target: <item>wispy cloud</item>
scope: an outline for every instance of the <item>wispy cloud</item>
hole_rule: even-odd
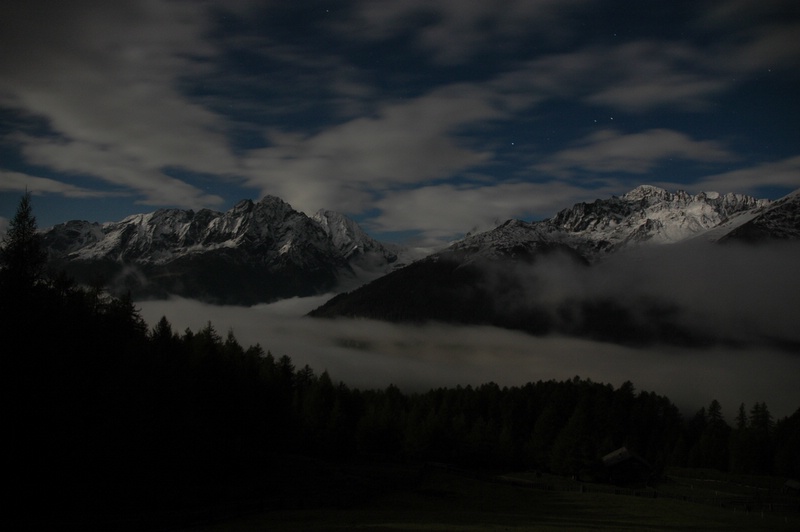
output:
[[[614,187],[597,189],[590,193],[584,188],[558,181],[548,181],[539,183],[515,182],[462,185],[442,184],[392,192],[375,203],[382,213],[371,222],[374,230],[383,231],[392,230],[419,231],[423,237],[441,241],[456,235],[487,230],[510,218],[527,219],[540,219],[554,214],[554,206],[562,208],[576,202],[589,200],[591,194],[610,194]]]
[[[723,68],[730,72],[747,73],[762,72],[768,69],[794,69],[800,59],[800,47],[796,45],[800,24],[798,17],[797,4],[792,0],[766,0],[762,2],[751,2],[747,0],[732,0],[725,2],[704,2],[698,6],[699,15],[695,20],[692,28],[694,32],[707,35],[714,34],[720,39],[719,43],[714,49],[711,57],[717,68]]]
[[[45,193],[62,195],[66,197],[77,198],[99,198],[113,196],[114,192],[103,191],[76,186],[56,180],[41,177],[33,176],[19,172],[0,171],[0,191],[17,192],[23,192],[27,190],[33,194],[41,194]]]
[[[86,0],[57,4],[33,0],[5,8],[0,26],[0,113],[11,109],[15,117],[3,131],[0,142],[23,161],[12,168],[15,188],[25,173],[29,187],[70,198],[98,194],[127,194],[133,204],[220,208],[245,196],[276,193],[307,214],[323,207],[364,216],[372,227],[398,231],[413,227],[428,234],[485,225],[494,219],[553,211],[582,196],[562,183],[549,194],[545,186],[580,172],[596,174],[570,186],[619,193],[648,179],[648,173],[670,158],[702,164],[682,184],[701,173],[722,172],[735,150],[728,136],[712,140],[713,127],[697,132],[691,126],[745,83],[771,68],[785,76],[800,59],[793,37],[799,30],[792,0],[699,2],[690,9],[659,5],[658,10],[676,24],[675,31],[632,31],[623,39],[605,31],[610,15],[601,5],[583,0],[465,4],[454,0],[377,2],[356,0],[329,9],[313,3],[284,7],[258,1],[133,1],[122,4]],[[589,135],[577,117],[608,111],[625,114],[642,129],[605,130]],[[558,144],[538,145],[535,136],[556,109],[568,106]],[[763,163],[764,180],[784,184],[791,179],[793,154],[782,154],[783,160]],[[756,183],[756,175],[747,169],[709,177],[709,182]],[[291,29],[263,28],[277,15],[298,16]],[[515,152],[509,155],[498,138],[510,134],[521,137]],[[691,115],[688,121],[665,119],[664,112]],[[435,217],[436,201],[448,208]]]
[[[181,78],[201,75],[205,69],[204,62],[216,53],[204,40],[205,11],[189,3],[127,3],[124,8],[100,2],[81,2],[69,5],[34,2],[3,16],[11,22],[3,25],[4,52],[0,57],[0,105],[20,109],[46,120],[51,133],[44,135],[12,135],[5,140],[18,146],[30,163],[70,174],[87,175],[123,188],[151,203],[203,204],[220,202],[187,183],[177,183],[163,173],[166,167],[181,167],[198,171],[224,173],[234,167],[220,118],[182,95],[178,88]],[[29,23],[37,18],[59,20],[56,26]]]
[[[376,193],[395,187],[423,183],[445,178],[488,160],[493,153],[468,147],[460,143],[457,135],[459,128],[478,121],[501,117],[502,111],[492,105],[483,88],[455,85],[442,88],[408,101],[386,103],[375,115],[357,118],[310,136],[277,132],[270,134],[270,147],[250,152],[247,158],[248,183],[266,192],[277,193],[298,208],[312,211],[325,206],[359,213],[370,207]]]
[[[571,52],[548,54],[530,61],[526,70],[532,86],[552,98],[576,98],[587,104],[605,106],[621,111],[640,113],[658,108],[699,109],[707,105],[709,98],[731,86],[731,80],[708,68],[701,52],[688,43],[639,40],[616,45],[602,44],[588,46]]]
[[[620,172],[631,174],[645,174],[660,162],[670,158],[706,162],[732,161],[736,156],[715,140],[697,141],[680,132],[664,129],[653,129],[638,133],[625,134],[613,129],[606,129],[590,135],[576,142],[574,147],[559,151],[535,166],[535,170],[558,176],[570,176],[577,170],[606,174]]]
[[[141,202],[151,205],[176,205],[184,207],[211,206],[221,204],[223,200],[218,196],[209,194],[183,180],[169,176],[164,172],[172,165],[158,166],[150,158],[153,154],[125,153],[129,150],[138,150],[144,147],[123,143],[106,145],[77,140],[61,141],[43,138],[17,136],[22,142],[22,151],[32,163],[69,174],[84,175],[117,187],[118,193],[131,194],[141,198]],[[64,184],[60,191],[64,192],[73,189],[70,185]],[[48,192],[58,192],[52,186]],[[192,168],[181,164],[180,168]],[[202,167],[197,167],[197,171],[202,171]]]
[[[782,160],[764,163],[753,167],[744,168],[705,177],[694,185],[705,190],[718,190],[747,192],[757,194],[760,188],[773,186],[795,189],[800,187],[800,155]]]
[[[401,2],[375,2],[368,0],[361,0],[354,3],[353,18],[342,30],[353,32],[355,36],[370,39],[385,39],[409,33],[420,50],[430,53],[437,62],[447,64],[463,62],[476,53],[485,51],[487,47],[508,45],[509,41],[523,36],[546,42],[561,38],[572,33],[565,22],[577,7],[587,4],[586,0],[545,0],[534,2],[508,0],[497,3],[463,2],[456,0],[412,0]]]

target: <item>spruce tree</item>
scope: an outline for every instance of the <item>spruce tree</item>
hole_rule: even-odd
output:
[[[0,248],[0,271],[2,275],[3,289],[25,290],[36,284],[42,277],[46,260],[46,255],[42,248],[41,237],[37,231],[36,219],[32,212],[31,196],[27,191],[23,196],[14,217],[11,221]]]

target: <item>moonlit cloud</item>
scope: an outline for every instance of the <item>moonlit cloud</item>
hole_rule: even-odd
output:
[[[182,95],[177,86],[182,77],[203,74],[202,58],[211,58],[215,51],[201,39],[205,27],[204,10],[185,2],[128,3],[124,8],[101,2],[80,2],[74,5],[33,2],[12,9],[5,39],[12,49],[25,53],[5,53],[0,56],[0,105],[24,109],[28,113],[46,119],[52,135],[15,135],[8,137],[32,164],[71,174],[88,175],[129,191],[151,203],[188,205],[219,204],[219,198],[208,196],[189,183],[177,183],[163,172],[169,167],[180,167],[202,172],[226,172],[236,165],[230,154],[220,118]],[[21,19],[31,22],[38,17],[59,20],[56,27],[21,23]]]
[[[722,77],[708,72],[701,53],[689,46],[671,43],[667,44],[650,41],[642,41],[620,46],[606,54],[595,56],[594,68],[602,69],[609,82],[586,96],[586,101],[593,104],[606,105],[615,109],[641,112],[657,106],[676,106],[684,108],[701,108],[710,101],[711,96],[718,94],[728,87],[730,82]]]
[[[707,105],[709,98],[730,86],[730,80],[716,73],[707,65],[702,53],[688,44],[656,42],[648,39],[613,46],[605,44],[585,48],[572,52],[547,55],[529,63],[529,71],[534,85],[552,97],[571,96],[594,105],[607,106],[620,111],[639,113],[661,107],[671,107],[696,109]]]
[[[178,205],[183,207],[212,206],[219,205],[222,201],[220,197],[208,194],[184,181],[168,176],[159,168],[154,168],[145,160],[132,154],[121,153],[114,150],[105,150],[100,146],[89,142],[73,141],[61,142],[30,138],[23,148],[23,152],[36,164],[67,172],[89,175],[119,188],[118,190],[134,191],[145,196],[144,202],[151,205]],[[61,192],[69,191],[70,185],[62,184]]]
[[[736,157],[715,141],[696,141],[679,132],[662,129],[649,130],[641,133],[624,134],[612,129],[597,132],[577,142],[575,147],[558,152],[542,163],[535,166],[537,170],[555,175],[565,176],[576,170],[583,170],[596,173],[606,173],[621,172],[633,174],[645,174],[661,161],[668,158],[674,158],[698,161],[729,161]]]
[[[48,225],[84,216],[78,199],[117,197],[118,219],[157,206],[228,209],[239,200],[274,193],[308,214],[322,208],[341,211],[386,234],[413,232],[446,240],[459,237],[463,228],[488,226],[495,218],[540,217],[567,206],[569,202],[625,192],[642,183],[674,183],[678,189],[704,183],[728,191],[740,184],[775,196],[797,187],[792,164],[797,155],[795,91],[800,52],[794,44],[800,21],[792,0],[700,2],[687,6],[662,1],[632,6],[623,16],[603,3],[580,0],[465,4],[454,0],[349,1],[329,6],[303,0],[289,4],[251,1],[133,0],[124,4],[85,0],[67,3],[32,1],[5,7],[0,25],[0,161],[6,180],[2,191],[27,187],[61,200],[65,207],[44,222]]]
[[[289,355],[298,367],[308,364],[318,372],[328,370],[333,378],[354,386],[372,388],[396,384],[409,391],[494,381],[502,386],[519,385],[531,381],[580,377],[618,385],[629,379],[639,388],[667,395],[690,415],[716,398],[731,415],[740,403],[766,402],[774,416],[791,415],[800,403],[800,392],[795,383],[800,366],[800,357],[787,346],[800,344],[797,322],[800,285],[794,268],[800,258],[800,247],[796,242],[770,246],[716,245],[700,239],[680,244],[639,248],[628,255],[617,255],[589,269],[554,255],[529,265],[520,265],[515,272],[521,287],[497,303],[512,311],[530,305],[553,312],[570,301],[595,301],[611,298],[631,310],[644,303],[674,309],[674,323],[714,341],[701,348],[656,344],[634,347],[554,335],[540,337],[494,327],[428,323],[424,325],[397,324],[361,319],[312,319],[305,314],[323,304],[331,295],[292,299],[253,307],[217,306],[179,298],[137,303],[150,326],[166,315],[176,331],[201,329],[210,321],[222,335],[230,329],[245,346],[258,343],[276,356]],[[636,316],[646,326],[647,314]]]
[[[585,189],[560,182],[541,183],[506,183],[498,185],[483,185],[477,184],[456,186],[448,184],[437,185],[395,192],[375,204],[383,213],[374,221],[376,230],[416,230],[433,239],[446,239],[449,235],[487,230],[510,218],[529,219],[534,214],[555,214],[551,210],[553,205],[566,205],[587,200]],[[441,205],[453,206],[445,211]],[[596,192],[602,194],[602,189]]]
[[[783,416],[793,413],[800,401],[794,376],[800,371],[800,358],[773,349],[760,349],[756,357],[748,350],[718,349],[631,348],[589,341],[556,337],[533,337],[523,333],[490,327],[431,324],[424,326],[401,325],[365,320],[330,320],[305,318],[304,314],[324,301],[324,296],[250,307],[220,307],[183,299],[138,303],[144,318],[152,325],[166,315],[176,331],[201,329],[210,321],[222,335],[230,328],[242,344],[251,345],[257,343],[277,357],[288,354],[298,368],[308,364],[318,373],[327,370],[334,380],[362,388],[381,388],[393,383],[408,391],[423,391],[438,387],[495,382],[502,386],[521,385],[531,381],[580,377],[617,386],[630,379],[638,389],[666,395],[689,415],[716,398],[730,414],[741,403],[767,402],[774,416]]]
[[[795,68],[800,55],[800,51],[796,44],[796,36],[800,30],[796,3],[792,0],[768,0],[756,3],[745,0],[734,0],[727,2],[705,2],[700,10],[702,15],[695,21],[695,30],[705,33],[710,30],[719,32],[722,40],[716,49],[714,59],[719,66],[723,66],[731,71],[740,73],[778,69]]]
[[[760,188],[770,186],[778,186],[791,188],[800,186],[800,155],[783,160],[761,164],[750,168],[745,168],[706,177],[699,181],[696,186],[704,187],[704,190],[731,190],[756,193]]]
[[[284,197],[297,208],[313,211],[323,207],[326,198],[330,207],[359,212],[370,206],[370,191],[376,192],[401,185],[422,183],[447,177],[454,173],[486,161],[491,154],[460,145],[455,135],[458,128],[476,121],[500,117],[502,112],[492,106],[482,90],[452,85],[407,102],[387,104],[374,116],[358,118],[309,137],[276,133],[270,136],[271,146],[251,153],[247,162],[251,175],[249,184]]]
[[[415,42],[420,49],[431,53],[437,62],[447,64],[462,62],[485,47],[523,36],[534,36],[546,42],[570,33],[560,22],[587,1],[583,0],[544,0],[533,2],[506,0],[498,3],[462,2],[455,0],[412,0],[401,2],[375,2],[367,0],[361,0],[354,3],[357,34],[371,39],[391,37],[409,31],[413,32]],[[425,22],[420,25],[413,24],[420,20]]]
[[[33,194],[41,194],[45,193],[60,194],[66,197],[81,198],[97,198],[110,196],[112,193],[96,190],[75,186],[56,180],[23,174],[18,172],[10,172],[0,171],[0,191],[19,192],[29,191]]]

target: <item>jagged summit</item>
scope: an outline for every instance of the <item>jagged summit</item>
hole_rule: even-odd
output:
[[[766,240],[795,240],[800,239],[800,188],[778,200],[753,212],[751,217],[727,233],[721,240],[722,242],[735,241],[758,242]]]
[[[356,222],[338,212],[321,209],[312,218],[320,224],[331,239],[333,244],[343,256],[349,257],[383,249],[382,245],[367,235]]]
[[[708,192],[693,195],[681,190],[673,193],[661,188],[643,184],[620,197],[599,200],[589,203],[579,203],[559,212],[551,219],[535,223],[551,233],[551,237],[572,246],[590,260],[597,260],[605,254],[634,245],[646,243],[655,244],[675,243],[697,236],[747,212],[769,205],[770,201],[740,194]]]
[[[693,327],[691,320],[695,315],[668,297],[660,298],[660,274],[649,276],[649,268],[660,268],[664,257],[673,255],[653,248],[687,242],[674,247],[676,260],[697,256],[702,264],[705,252],[712,261],[748,253],[746,249],[731,253],[714,243],[725,239],[800,238],[800,194],[796,193],[774,203],[739,194],[670,192],[654,186],[641,186],[622,196],[575,204],[549,219],[533,222],[510,220],[492,230],[465,238],[448,248],[347,293],[341,293],[310,313],[313,317],[352,317],[417,323],[435,321],[498,326],[538,334],[558,334],[635,345],[658,342],[675,345],[708,346],[717,341],[708,327]],[[651,278],[658,286],[645,286]],[[669,261],[662,267],[672,268]]]
[[[256,203],[248,199],[238,202],[229,211],[165,209],[130,216],[121,221],[101,225],[87,222],[69,222],[55,226],[45,233],[44,238],[51,260],[81,281],[89,282],[99,275],[119,291],[130,290],[136,297],[183,295],[218,302],[253,303],[295,296],[322,293],[333,289],[344,275],[352,283],[358,276],[352,266],[362,267],[367,254],[373,269],[385,268],[397,258],[364,233],[356,223],[341,215],[329,214],[345,231],[330,231],[330,227],[295,210],[286,202],[276,196],[266,196]],[[348,250],[343,240],[348,234],[352,245]]]
[[[579,203],[560,211],[550,219],[534,222],[510,220],[488,232],[467,236],[439,254],[456,252],[466,261],[485,259],[499,259],[528,256],[542,250],[551,250],[563,246],[577,253],[586,260],[593,263],[612,253],[642,245],[677,243],[706,233],[727,223],[730,228],[736,227],[735,220],[741,217],[741,224],[756,210],[768,208],[770,201],[740,194],[705,192],[693,195],[681,190],[674,192],[650,185],[642,185],[621,196]]]
[[[651,185],[640,185],[622,196],[623,199],[632,201],[656,199],[657,200],[663,200],[669,198],[670,194],[667,190]],[[681,194],[682,191],[678,193]]]
[[[321,210],[311,218],[297,211],[279,197],[266,196],[255,202],[245,198],[227,211],[166,209],[130,216],[121,221],[101,224],[75,220],[53,227],[44,234],[45,245],[53,262],[82,282],[96,282],[100,277],[121,291],[129,290],[137,297],[160,297],[173,294],[219,302],[254,303],[356,286],[411,263],[412,252],[372,240],[354,221],[335,211]],[[774,203],[740,194],[671,192],[651,185],[641,185],[621,196],[574,204],[549,219],[533,222],[510,220],[492,230],[468,236],[432,257],[433,262],[446,254],[465,263],[533,258],[538,254],[560,251],[592,264],[615,252],[645,245],[670,244],[697,237],[713,241],[800,238],[800,190]]]

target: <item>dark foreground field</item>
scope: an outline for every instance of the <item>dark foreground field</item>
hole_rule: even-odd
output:
[[[565,478],[524,475],[478,475],[437,466],[425,466],[416,469],[401,467],[390,474],[397,482],[394,488],[378,490],[360,501],[342,499],[351,487],[343,485],[341,494],[331,496],[339,501],[329,506],[258,512],[236,518],[204,516],[215,522],[183,529],[187,532],[293,530],[304,531],[355,530],[363,531],[582,530],[799,530],[798,498],[786,497],[774,491],[777,500],[790,501],[790,505],[770,510],[764,503],[769,492],[762,488],[744,487],[737,483],[675,476],[654,498],[654,489],[630,490],[618,489],[605,485],[581,484]],[[373,472],[371,481],[362,477],[350,479],[365,486],[376,480]],[[383,482],[390,478],[382,471]]]

